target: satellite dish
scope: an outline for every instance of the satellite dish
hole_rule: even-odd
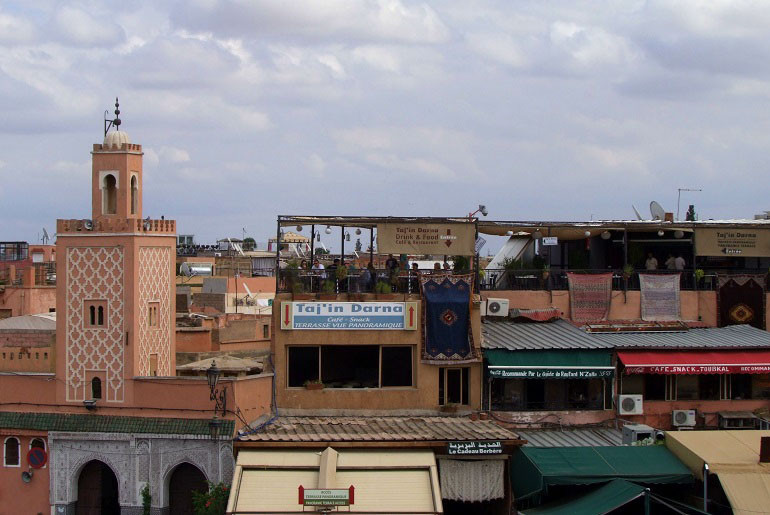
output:
[[[665,219],[665,211],[661,205],[655,201],[650,202],[650,209],[651,215],[653,220],[661,220],[661,221]]]
[[[193,274],[187,262],[180,264],[180,273],[185,276],[189,277]]]
[[[46,229],[44,228],[42,229],[43,235],[42,241],[43,245],[47,245],[50,239],[49,234],[48,234]]]
[[[143,227],[145,231],[149,231],[151,228],[151,220],[149,215],[144,221],[143,223]]]
[[[21,473],[22,481],[26,483],[30,483],[31,480],[33,475],[32,471],[25,471]]]
[[[632,208],[637,218],[637,220],[643,220],[643,218],[639,212],[632,203]]]
[[[84,219],[83,222],[84,228],[89,231],[93,229],[93,221],[89,219]]]

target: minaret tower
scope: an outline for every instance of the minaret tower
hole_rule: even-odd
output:
[[[57,344],[56,371],[58,380],[57,401],[101,405],[115,403],[134,404],[134,378],[144,376],[175,376],[175,287],[174,268],[176,241],[174,220],[142,218],[142,146],[131,142],[126,132],[120,130],[119,104],[116,97],[114,120],[105,120],[104,143],[92,145],[92,214],[90,219],[57,220]]]

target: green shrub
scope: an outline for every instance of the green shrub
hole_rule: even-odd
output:
[[[223,483],[219,483],[207,482],[209,487],[207,492],[192,491],[193,501],[194,515],[224,515],[227,505],[229,494],[229,486]]]

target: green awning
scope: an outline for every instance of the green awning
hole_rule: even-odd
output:
[[[645,495],[645,488],[634,483],[621,479],[614,479],[605,485],[591,492],[576,499],[571,499],[565,502],[560,502],[524,511],[524,515],[601,515],[609,513]]]
[[[516,350],[490,349],[483,351],[490,377],[497,378],[523,378],[538,379],[542,378],[559,379],[577,379],[608,378],[614,376],[614,369],[611,358],[611,350],[566,350],[562,349],[544,350]]]
[[[511,477],[515,498],[522,499],[545,493],[550,485],[577,485],[607,482],[615,478],[620,478],[647,484],[670,483],[690,483],[694,480],[688,468],[682,463],[664,445],[645,446],[579,447],[544,448],[522,447],[511,457]]]

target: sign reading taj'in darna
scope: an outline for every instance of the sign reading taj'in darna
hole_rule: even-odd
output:
[[[383,254],[417,254],[458,255],[471,256],[475,254],[476,236],[474,223],[421,224],[417,223],[383,223],[377,225],[377,250]]]
[[[697,256],[711,256],[766,257],[770,256],[770,229],[752,228],[743,229],[742,228],[699,228],[695,230],[695,248]]]
[[[281,307],[281,329],[286,330],[416,330],[419,316],[418,302],[282,302]]]

